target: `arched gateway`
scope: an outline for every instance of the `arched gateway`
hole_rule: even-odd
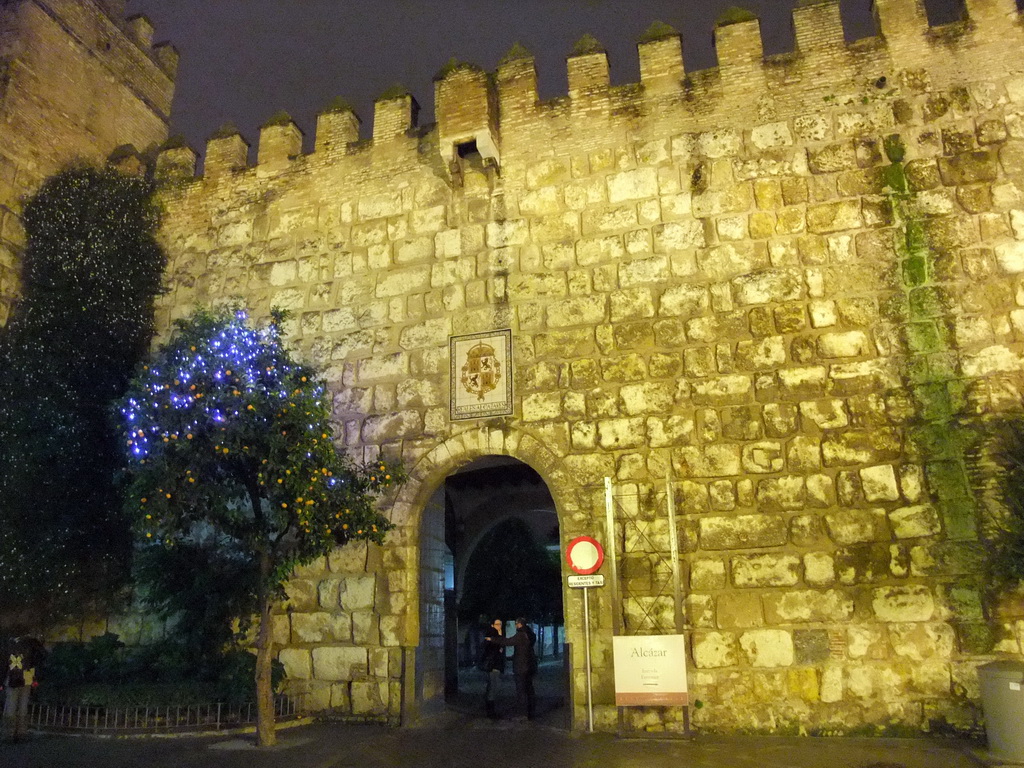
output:
[[[445,482],[467,467],[486,466],[492,471],[513,475],[517,467],[533,469],[540,477],[553,509],[560,538],[557,549],[562,550],[566,530],[573,531],[572,520],[579,517],[581,487],[560,466],[560,459],[551,449],[522,430],[485,428],[466,431],[438,445],[415,465],[395,504],[395,523],[408,533],[418,532],[418,569],[409,576],[415,587],[413,602],[419,608],[407,615],[409,637],[418,640],[406,660],[415,668],[403,693],[403,720],[412,720],[437,711],[444,703],[446,690],[450,699],[458,676],[453,666],[458,664],[457,648],[453,648],[454,570],[464,574],[466,559],[488,528],[501,521],[500,515],[509,511],[500,510],[475,531],[464,552],[452,553],[445,541]],[[577,635],[582,636],[582,615],[577,601],[564,599],[565,640],[572,645]],[[437,589],[445,556],[454,557],[460,555],[460,562],[447,577],[453,580],[443,590]],[[466,644],[464,627],[458,639]],[[555,638],[548,641],[553,647],[559,637],[556,630]],[[556,655],[562,649],[551,647]],[[524,514],[535,510],[523,509]]]

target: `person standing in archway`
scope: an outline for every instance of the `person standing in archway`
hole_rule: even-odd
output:
[[[491,719],[497,719],[496,702],[505,665],[504,647],[498,643],[502,640],[502,620],[494,619],[490,626],[486,627],[484,640],[480,650],[481,655],[480,668],[487,675],[485,695],[485,709],[487,717]]]
[[[525,618],[516,618],[516,634],[510,638],[493,637],[487,636],[486,642],[513,647],[513,671],[516,687],[517,700],[524,709],[527,719],[534,719],[536,712],[536,698],[533,679],[538,669],[538,662],[534,647],[535,637],[533,630],[529,627]]]

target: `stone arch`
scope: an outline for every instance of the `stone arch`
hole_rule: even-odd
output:
[[[457,469],[475,459],[487,456],[506,456],[522,462],[535,470],[547,486],[552,498],[563,544],[572,520],[578,519],[581,505],[580,487],[563,462],[563,457],[532,435],[515,427],[497,427],[484,426],[464,430],[443,440],[422,454],[408,471],[408,478],[399,492],[392,507],[392,521],[397,525],[396,538],[401,551],[397,565],[403,565],[406,581],[405,644],[411,651],[420,643],[420,539],[424,508],[443,481]],[[564,625],[582,625],[582,614],[571,601],[565,600]],[[405,707],[416,707],[415,691],[408,677],[404,689]],[[570,698],[575,695],[570,685]]]

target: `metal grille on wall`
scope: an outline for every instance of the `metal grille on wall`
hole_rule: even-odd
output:
[[[670,476],[660,487],[652,484],[631,484],[627,486],[616,486],[609,477],[605,481],[605,501],[608,531],[613,531],[608,547],[612,593],[614,633],[618,635],[664,635],[680,633],[684,630],[683,605],[673,482]]]

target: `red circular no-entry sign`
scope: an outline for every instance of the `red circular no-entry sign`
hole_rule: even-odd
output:
[[[604,552],[600,543],[595,539],[589,536],[580,536],[573,539],[566,548],[566,561],[575,573],[583,575],[593,574],[600,569],[604,559]]]

